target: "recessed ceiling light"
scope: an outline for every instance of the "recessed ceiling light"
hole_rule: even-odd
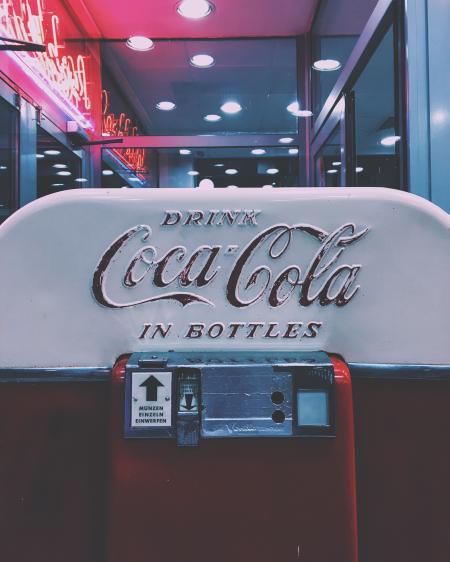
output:
[[[332,164],[334,166],[341,166],[341,162],[339,161],[333,161]]]
[[[254,155],[261,155],[266,154],[266,150],[261,148],[255,148],[257,149],[252,149],[251,152]]]
[[[313,67],[315,70],[327,72],[330,71],[334,71],[338,70],[341,66],[341,65],[340,61],[333,59],[320,59],[322,60],[318,60],[313,63]]]
[[[57,175],[62,176],[70,176],[71,174],[71,172],[66,170],[61,171],[57,172]]]
[[[292,143],[294,139],[290,137],[284,137],[279,139],[279,143],[284,144],[288,144]]]
[[[301,110],[298,101],[294,101],[296,102],[293,102],[287,106],[287,110],[293,115],[299,117],[309,117],[313,115],[311,111],[309,110]]]
[[[280,171],[276,168],[271,168],[267,169],[266,173],[272,175],[274,175],[278,173]]]
[[[290,148],[288,151],[289,154],[292,155],[297,155],[299,151],[298,148]]]
[[[338,172],[338,170],[334,169],[328,169],[326,172],[326,173],[331,174],[337,174]]]
[[[394,146],[400,139],[402,137],[395,135],[391,135],[383,138],[382,138],[380,142],[383,146],[388,147]]]
[[[227,188],[238,188],[238,186],[234,185],[228,185]]]
[[[431,118],[433,124],[440,125],[444,124],[448,120],[449,114],[445,109],[440,108],[438,109],[432,113]]]
[[[287,110],[291,113],[294,114],[300,110],[299,102],[297,101],[291,103],[287,106]]]
[[[191,176],[195,176],[199,175],[199,172],[195,170],[190,170],[192,171],[188,171],[187,174]]]
[[[192,65],[199,68],[208,68],[214,65],[215,61],[213,56],[206,54],[198,54],[191,57],[190,60],[191,65]]]
[[[6,170],[7,168],[8,167],[4,165],[0,165],[0,170]]]
[[[184,0],[177,6],[177,12],[184,17],[190,19],[200,19],[205,17],[209,15],[213,10],[213,4],[205,0]]]
[[[88,181],[87,178],[79,177],[80,178],[75,178],[75,181],[80,183],[84,183]]]
[[[215,186],[214,182],[209,178],[203,178],[199,183],[199,187],[202,188],[208,188],[206,189],[214,188]]]
[[[228,168],[230,169],[225,170],[225,173],[228,175],[234,175],[238,174],[238,170],[233,168]]]
[[[53,168],[62,169],[67,168],[67,164],[57,163],[53,165]]]
[[[162,111],[171,111],[176,108],[176,104],[170,101],[161,101],[156,104],[156,108]]]
[[[191,150],[187,149],[180,149],[179,152],[180,155],[187,155],[191,154]]]
[[[61,153],[61,151],[52,149],[47,149],[49,150],[45,150],[44,153],[45,154],[53,156],[56,155],[60,155]]]
[[[52,183],[51,186],[53,187],[57,187],[64,186],[64,184],[62,183]]]
[[[210,122],[216,122],[221,120],[223,118],[219,115],[215,114],[209,114],[205,116],[204,115],[204,120]]]
[[[107,176],[113,175],[115,173],[112,170],[106,169],[102,171],[102,175]]]
[[[45,157],[45,155],[43,154],[37,153],[36,156],[37,159],[40,159]]]
[[[224,164],[222,163],[218,163],[214,164],[214,167],[224,167]]]
[[[230,114],[234,114],[238,113],[242,110],[242,106],[237,102],[231,101],[227,102],[225,102],[221,107],[220,109],[225,113]]]
[[[148,51],[154,48],[154,42],[150,38],[143,36],[130,36],[126,42],[126,44],[130,49],[138,51]]]
[[[363,172],[364,168],[360,166],[359,166],[355,168],[356,173],[360,173]]]

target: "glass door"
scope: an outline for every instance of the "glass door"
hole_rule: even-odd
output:
[[[18,142],[19,110],[11,103],[1,96],[0,101],[0,223],[2,222],[16,210],[18,206]]]
[[[102,147],[102,187],[113,188],[148,188],[161,187],[165,188],[208,187],[216,188],[239,187],[261,188],[266,186],[275,187],[297,187],[299,183],[299,146],[273,146],[269,144],[256,146],[216,146],[209,144],[205,146],[187,146],[180,143],[180,146],[153,147],[141,146],[123,148],[113,147]]]

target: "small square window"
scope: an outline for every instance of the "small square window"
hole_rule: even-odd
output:
[[[330,425],[329,404],[329,398],[328,391],[324,390],[297,390],[297,412],[298,426],[316,426],[325,427]]]

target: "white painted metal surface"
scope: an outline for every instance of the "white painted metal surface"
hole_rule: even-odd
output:
[[[0,256],[2,267],[0,282],[0,367],[88,367],[112,365],[119,355],[135,351],[204,349],[209,350],[320,350],[340,354],[350,363],[450,364],[450,216],[423,199],[396,191],[377,188],[352,189],[116,190],[74,190],[41,199],[23,208],[0,227]]]

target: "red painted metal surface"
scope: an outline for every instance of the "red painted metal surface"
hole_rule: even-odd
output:
[[[353,562],[357,561],[353,419],[351,383],[347,367],[339,359],[333,359],[336,379],[336,439],[233,439],[202,441],[198,448],[177,448],[174,440],[124,440],[123,435],[123,381],[126,359],[121,359],[114,369],[111,402],[109,511],[108,532],[108,562],[194,561],[198,562],[271,561]]]
[[[365,380],[353,380],[355,412],[357,467],[360,558],[365,562],[448,562],[450,558],[450,448],[449,444],[450,426],[450,381],[405,380],[401,381]]]
[[[109,385],[105,383],[43,383],[33,384],[1,383],[0,391],[0,561],[5,562],[97,562],[105,560],[105,527],[107,432]]]

